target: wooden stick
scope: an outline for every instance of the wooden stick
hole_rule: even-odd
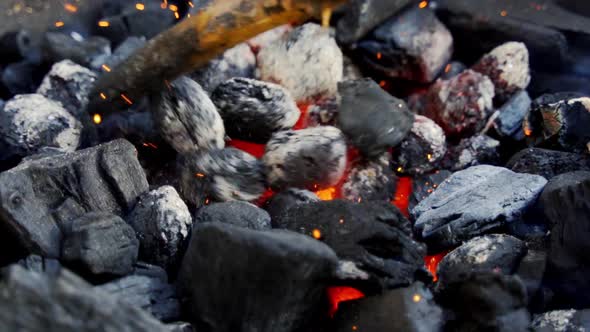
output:
[[[212,59],[221,54],[226,50],[263,32],[287,23],[299,24],[311,18],[326,19],[326,10],[347,2],[347,0],[213,0],[196,14],[155,37],[129,58],[110,72],[105,73],[98,79],[90,96],[88,112],[102,114],[108,113],[126,108],[136,100],[147,93],[157,91],[179,76],[206,64]]]

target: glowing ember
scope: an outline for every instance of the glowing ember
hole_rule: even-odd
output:
[[[58,27],[62,27],[66,24],[62,21],[57,21],[56,23],[55,21],[55,26]]]
[[[111,72],[111,69],[108,65],[104,64],[101,66],[103,70],[107,72]]]
[[[409,204],[409,199],[412,192],[412,178],[408,177],[401,177],[398,182],[397,189],[394,198],[391,203],[394,205],[407,217],[410,215],[408,210]]]
[[[178,11],[178,7],[175,5],[171,5],[173,4],[169,5],[169,7],[168,7],[171,11],[176,12]]]
[[[72,13],[76,13],[78,10],[77,6],[74,5],[69,3],[65,3],[64,6],[65,10]]]
[[[500,16],[506,17],[507,15],[507,11],[506,10],[502,10],[500,14],[502,15]]]
[[[323,201],[327,201],[334,200],[336,197],[336,192],[337,192],[336,188],[332,187],[326,189],[317,191],[315,193],[318,197],[319,199]]]
[[[100,114],[94,114],[93,118],[93,122],[96,124],[100,124],[102,122],[102,118]]]
[[[106,100],[107,98],[107,96],[103,93],[101,91],[100,95],[101,99]]]
[[[449,251],[447,251],[434,255],[425,257],[425,265],[428,271],[430,271],[433,276],[433,280],[435,283],[438,279],[437,275],[437,271],[438,265],[443,258],[447,255]]]
[[[175,10],[174,15],[177,20],[180,19],[180,14],[176,11]]]
[[[265,149],[265,145],[263,144],[254,143],[246,141],[239,140],[233,139],[227,143],[227,146],[235,148],[246,152],[259,159],[264,155]]]
[[[99,21],[98,24],[99,27],[109,27],[110,25],[111,24],[107,21]]]
[[[121,97],[127,104],[132,105],[133,103],[125,94],[121,94]]]
[[[322,238],[322,234],[320,230],[318,229],[313,229],[312,234],[313,237],[317,240],[321,239]]]
[[[352,326],[352,330],[355,331],[359,328],[355,325],[356,326]]]
[[[365,294],[355,288],[344,286],[335,286],[333,287],[329,287],[327,290],[328,299],[330,303],[330,309],[329,313],[332,318],[337,311],[340,303],[342,302],[354,300],[364,298]]]
[[[311,105],[307,104],[299,104],[298,107],[301,113],[300,117],[296,124],[294,125],[293,130],[298,130],[307,128],[308,124],[308,112]]]
[[[208,198],[206,198],[204,203],[205,205],[209,205],[210,203],[210,199]]]
[[[206,176],[204,174],[200,173],[196,173],[195,176],[199,178],[203,178]]]
[[[160,4],[162,5],[160,5],[162,9],[166,9],[168,6],[167,0],[165,0]]]
[[[192,8],[194,8],[194,4],[190,1],[188,1],[188,5]]]
[[[377,59],[380,60],[382,59],[382,53],[378,52],[376,55]]]
[[[401,166],[397,168],[397,172],[399,173],[403,173],[403,169]]]
[[[145,143],[143,143],[143,146],[148,147],[155,149],[159,148],[155,144],[148,142]]]
[[[324,8],[322,12],[322,26],[326,28],[330,26],[330,23],[332,15],[332,8],[326,7],[328,8]]]
[[[383,80],[379,82],[380,87],[384,88],[386,85],[386,81]]]
[[[137,10],[143,11],[145,9],[145,5],[142,3],[137,3],[135,7],[136,7]]]
[[[449,73],[451,71],[452,67],[452,66],[451,64],[447,64],[444,70],[445,73]]]
[[[421,296],[418,294],[414,294],[412,300],[413,298],[413,301],[417,303],[421,301]]]
[[[426,8],[428,5],[428,1],[423,1],[419,3],[419,8],[422,9]]]

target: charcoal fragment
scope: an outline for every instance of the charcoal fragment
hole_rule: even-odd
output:
[[[534,148],[528,148],[516,153],[508,162],[506,166],[516,172],[521,173],[527,173],[540,175],[547,179],[551,179],[560,174],[576,171],[590,171],[590,156],[585,154],[581,154],[544,149]]]
[[[590,309],[578,310],[571,309],[567,310],[556,310],[543,313],[544,314],[535,315],[531,326],[535,332],[566,331],[585,331],[590,325]]]
[[[522,140],[524,137],[524,132],[522,126],[525,117],[529,110],[532,101],[525,90],[517,91],[498,111],[498,116],[494,122],[494,126],[496,130],[501,136],[510,137],[516,140]]]
[[[261,143],[266,143],[275,132],[291,129],[299,118],[300,112],[290,93],[279,85],[245,78],[233,78],[219,85],[212,94],[211,98],[223,119],[227,133],[232,138]]]
[[[394,152],[396,166],[403,168],[401,172],[413,175],[424,174],[435,170],[447,151],[446,144],[446,137],[442,129],[433,121],[423,116],[416,115],[412,129],[410,133]]]
[[[201,208],[195,215],[195,223],[218,222],[246,228],[254,230],[266,230],[271,229],[271,217],[266,211],[250,203],[238,201],[232,201],[234,202],[215,203]]]
[[[353,165],[341,189],[343,198],[354,202],[363,201],[390,201],[395,193],[397,178],[394,174],[391,168],[391,158],[389,154],[383,154],[381,157],[370,160],[362,160]]]
[[[446,166],[451,170],[455,171],[464,169],[473,166],[484,164],[493,165],[498,163],[500,142],[486,135],[478,135],[467,138],[460,141],[458,145],[451,147],[448,152],[447,159],[445,162]]]
[[[286,131],[275,133],[267,145],[263,160],[266,170],[267,183],[274,189],[280,189],[291,187],[314,189],[324,189],[336,184],[344,174],[346,163],[346,144],[341,131],[334,127],[325,126],[295,131]]]
[[[170,84],[169,88],[154,96],[152,107],[152,112],[163,138],[178,152],[182,154],[190,153],[202,150],[219,149],[225,147],[225,130],[223,122],[213,103],[198,83],[186,77],[181,77]]]
[[[72,35],[56,32],[47,32],[44,37],[42,47],[45,59],[48,63],[53,63],[68,59],[85,67],[90,67],[96,58],[100,58],[111,53],[111,45],[109,40],[102,37],[94,36],[87,39],[75,39]]]
[[[320,200],[316,194],[308,190],[293,188],[289,188],[274,195],[265,203],[264,208],[269,214],[274,227],[276,227],[275,221],[282,213],[300,205],[319,201]]]
[[[441,183],[443,183],[452,173],[447,170],[438,170],[432,173],[419,176],[413,178],[412,185],[412,193],[410,196],[409,205],[409,209],[412,210],[416,205],[435,191]]]
[[[391,147],[395,147],[404,140],[411,131],[414,120],[414,115],[408,108],[405,102],[390,95],[386,92],[376,83],[369,79],[349,81],[339,84],[338,88],[342,100],[338,120],[338,124],[344,133],[361,152],[370,157],[379,155]]]

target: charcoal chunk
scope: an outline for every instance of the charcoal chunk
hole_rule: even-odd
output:
[[[571,309],[567,310],[558,310],[542,313],[544,314],[535,315],[531,326],[535,332],[567,331],[585,331],[590,325],[590,309],[578,310]]]
[[[436,17],[433,11],[412,6],[398,13],[382,24],[367,36],[358,42],[358,51],[363,62],[370,67],[387,76],[426,83],[434,81],[451,58],[453,47],[453,37],[447,29]]]
[[[42,47],[45,60],[50,63],[58,62],[67,59],[69,59],[85,67],[91,67],[91,65],[96,58],[111,54],[111,48],[110,41],[102,37],[94,36],[87,39],[77,39],[70,35],[64,33],[54,32],[47,32],[44,37]]]
[[[85,108],[88,102],[88,96],[93,85],[97,75],[88,69],[78,65],[69,60],[64,60],[53,65],[50,71],[45,77],[38,90],[37,93],[62,104],[65,109],[80,120],[85,112]]]
[[[139,242],[136,237],[134,230],[119,217],[108,213],[96,212],[91,212],[73,221],[66,231],[62,249],[62,260],[74,266],[78,266],[86,272],[90,272],[94,275],[115,275],[122,276],[131,272],[138,256]]]
[[[443,183],[452,173],[447,170],[440,170],[432,173],[419,176],[414,178],[412,182],[412,193],[410,196],[409,205],[409,209],[412,210],[416,205],[435,191],[441,183]]]
[[[6,103],[2,111],[2,119],[0,123],[0,131],[3,135],[3,139],[8,145],[14,154],[25,156],[36,153],[43,147],[54,147],[67,152],[75,151],[80,144],[81,124],[78,120],[64,109],[61,104],[38,94],[30,94],[28,95],[19,95]]]
[[[261,143],[266,143],[275,132],[291,129],[296,123],[300,116],[300,112],[295,102],[288,91],[279,85],[245,78],[234,78],[219,85],[211,97],[223,119],[228,135],[232,138]]]
[[[182,249],[185,241],[188,237],[192,222],[192,218],[187,206],[172,186],[164,186],[144,194],[140,198],[134,209],[126,219],[136,232],[140,245],[139,258],[143,261],[169,269],[173,268],[179,262],[183,254]]]
[[[232,78],[237,77],[254,78],[256,67],[256,57],[248,45],[243,43],[230,49],[190,75],[190,77],[200,84],[206,92],[211,93],[222,83]]]
[[[274,222],[283,212],[288,210],[301,204],[305,204],[318,201],[320,200],[316,194],[310,191],[296,188],[289,188],[274,195],[265,203],[264,208],[269,214],[273,222],[273,226],[275,226]]]
[[[43,274],[43,273],[52,274],[57,273],[61,270],[62,266],[58,260],[44,257],[36,255],[30,255],[25,258],[19,261],[18,265],[28,270]]]
[[[390,201],[395,193],[397,178],[391,170],[391,158],[389,154],[385,154],[372,160],[362,160],[353,165],[349,172],[347,177],[341,188],[343,198],[354,202],[363,201]]]
[[[396,165],[402,168],[402,172],[413,175],[418,175],[427,173],[435,170],[447,151],[446,144],[446,137],[442,129],[435,122],[424,116],[416,115],[411,132],[394,152]]]
[[[247,43],[250,48],[257,54],[261,49],[282,38],[289,34],[293,29],[290,24],[285,24],[264,32],[250,39]]]
[[[535,148],[528,148],[516,153],[508,162],[506,166],[516,172],[521,173],[527,173],[541,175],[547,179],[551,179],[556,176],[565,173],[576,171],[590,171],[590,157],[584,154],[573,153],[551,150]]]
[[[326,282],[334,274],[337,264],[336,255],[328,246],[303,235],[282,230],[266,231],[256,231],[221,223],[202,223],[195,226],[187,253],[184,258],[178,284],[180,293],[186,295],[185,306],[197,330],[236,331],[311,331],[319,317],[325,317],[324,307]]]
[[[0,70],[1,85],[3,86],[2,90],[6,89],[12,95],[33,93],[38,86],[43,77],[43,69],[39,66],[26,60],[25,60],[7,65],[1,72]]]
[[[216,222],[223,223],[255,230],[266,230],[271,229],[271,219],[268,213],[264,210],[250,203],[238,201],[232,202],[216,203],[201,208],[195,216],[195,223]]]
[[[411,212],[416,221],[415,230],[422,236],[429,246],[429,250],[437,251],[450,248],[474,237],[520,219],[526,210],[535,202],[547,182],[544,178],[534,175],[516,173],[504,168],[485,165],[479,165],[455,173],[441,184],[432,194],[418,204]]]
[[[445,162],[445,166],[453,171],[460,170],[473,166],[484,164],[488,164],[493,165],[498,163],[499,159],[499,154],[498,150],[500,146],[500,142],[486,135],[477,135],[469,138],[466,138],[460,141],[458,145],[451,147],[448,152]]]
[[[253,201],[260,197],[265,191],[265,183],[263,171],[264,167],[260,161],[246,152],[233,148],[198,153],[185,156],[180,162],[180,193],[186,201],[198,207],[208,203],[210,199],[221,201],[231,201],[236,200]]]
[[[51,273],[41,273],[34,271],[29,271],[17,265],[13,265],[2,272],[0,289],[0,331],[31,331],[38,332],[45,331],[52,332],[75,331],[89,332],[94,331],[166,331],[166,327],[155,318],[148,313],[90,285],[77,276],[65,269]]]
[[[0,211],[3,225],[16,234],[18,239],[29,251],[46,257],[55,258],[59,257],[62,232],[72,221],[86,212],[97,211],[109,212],[122,216],[129,212],[135,203],[138,196],[148,190],[148,184],[143,171],[137,159],[135,148],[127,141],[119,140],[77,152],[26,160],[16,167],[0,174]]]
[[[123,62],[137,50],[142,47],[146,44],[146,38],[132,36],[125,39],[114,51],[111,55],[107,55],[103,58],[99,59],[93,63],[93,69],[100,70],[104,64],[105,65],[110,68],[114,68]]]
[[[225,147],[225,130],[223,122],[213,103],[198,83],[186,77],[181,77],[170,84],[169,88],[154,96],[152,104],[152,112],[163,138],[178,152],[184,154],[202,150],[219,149]]]
[[[336,184],[344,174],[346,163],[346,143],[341,131],[334,127],[325,126],[295,131],[285,131],[274,134],[267,145],[263,160],[266,169],[267,182],[274,189],[281,189],[291,187],[314,189],[323,189]]]
[[[404,140],[411,131],[414,120],[414,115],[408,108],[405,102],[390,95],[380,88],[378,84],[368,78],[363,80],[342,82],[338,87],[342,101],[339,115],[338,124],[344,133],[361,152],[368,156],[376,156],[384,152],[391,147],[395,147]]]
[[[343,79],[343,55],[335,40],[330,36],[329,31],[316,24],[309,23],[295,29],[285,38],[279,39],[261,50],[257,57],[257,77],[264,81],[276,82],[290,91],[294,99],[298,102],[308,102],[320,97],[329,97],[337,95],[337,83]]]
[[[157,272],[157,267],[148,267],[138,269],[131,275],[95,287],[95,288],[117,297],[120,301],[144,310],[148,312],[158,319],[165,321],[171,321],[180,317],[180,304],[174,286],[168,283],[166,272],[162,270]]]
[[[549,222],[551,233],[550,245],[547,264],[546,280],[555,294],[553,301],[560,307],[587,308],[590,304],[590,299],[579,295],[590,292],[590,286],[587,281],[587,276],[590,271],[590,260],[584,253],[590,249],[587,239],[590,234],[590,202],[588,198],[590,194],[590,172],[578,171],[559,175],[551,179],[542,193],[540,201],[543,206],[545,215]]]
[[[443,314],[441,308],[436,304],[430,291],[421,283],[415,283],[409,287],[390,290],[381,295],[373,296],[355,301],[349,301],[341,303],[335,317],[336,332],[360,331],[384,332],[395,331],[422,332],[433,331],[441,331],[443,324]]]
[[[490,79],[485,76],[471,70],[467,70],[462,73],[446,81],[438,80],[429,90],[426,97],[426,106],[424,110],[424,115],[432,119],[440,125],[448,136],[454,137],[458,136],[463,137],[471,135],[480,130],[484,126],[486,118],[491,112],[493,106],[494,86]]]
[[[438,279],[437,287],[443,288],[448,284],[460,280],[473,273],[483,271],[497,272],[509,275],[514,273],[527,251],[526,243],[512,236],[500,234],[491,234],[474,238],[466,242],[456,249],[447,254],[438,265],[437,273]]]
[[[278,227],[296,231],[311,236],[324,242],[334,250],[341,260],[351,261],[360,269],[369,273],[370,279],[365,281],[364,286],[369,288],[380,287],[386,288],[397,287],[411,284],[414,280],[415,273],[422,268],[425,251],[425,245],[412,240],[411,226],[409,222],[396,207],[387,202],[364,202],[357,204],[346,201],[335,200],[309,203],[297,206],[286,211],[273,221]]]
[[[537,301],[537,295],[541,289],[544,276],[546,269],[547,253],[543,250],[531,249],[530,245],[526,255],[522,259],[515,274],[521,279],[527,290],[528,299],[530,308],[535,308],[543,305],[542,301]]]
[[[497,47],[482,57],[472,68],[473,70],[489,77],[494,84],[496,99],[503,103],[520,90],[526,89],[531,81],[529,63],[529,55],[527,47],[524,43],[516,42],[508,42]]]
[[[510,137],[516,140],[522,140],[524,137],[522,126],[524,119],[529,110],[532,101],[526,91],[522,90],[514,94],[498,111],[498,116],[494,122],[494,126],[496,130],[501,136]]]

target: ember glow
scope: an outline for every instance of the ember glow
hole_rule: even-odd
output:
[[[259,159],[263,157],[265,150],[265,145],[236,139],[233,139],[227,143],[227,147],[233,147],[240,150],[244,151]]]
[[[133,103],[125,94],[121,94],[121,97],[127,104],[132,105]]]
[[[298,107],[301,113],[299,119],[295,125],[294,124],[293,130],[297,130],[304,129],[308,127],[308,114],[309,108],[312,106],[309,104],[298,104]]]
[[[447,255],[449,251],[446,251],[435,255],[427,256],[425,258],[425,265],[427,269],[433,276],[433,280],[435,283],[438,279],[437,275],[437,271],[438,265],[443,258]]]
[[[107,98],[106,94],[105,94],[101,92],[100,95],[101,99],[106,100]]]
[[[412,178],[408,177],[401,177],[398,182],[397,189],[394,198],[391,202],[394,205],[407,217],[409,216],[409,209],[408,211],[409,203],[409,199],[412,192]]]
[[[109,27],[110,25],[111,24],[107,21],[99,21],[98,24],[99,27]]]
[[[136,7],[137,10],[143,11],[145,9],[145,5],[142,3],[137,3],[135,7]]]
[[[327,294],[330,306],[329,314],[332,318],[336,312],[341,302],[349,301],[358,299],[366,297],[364,296],[366,295],[359,290],[355,288],[344,286],[336,286],[327,288]]]
[[[313,229],[312,234],[313,238],[317,239],[315,240],[320,240],[322,238],[322,234],[320,230],[318,229]]]
[[[76,13],[78,11],[78,7],[74,5],[69,3],[65,3],[64,5],[64,9],[69,12],[72,13]]]
[[[315,193],[318,197],[319,199],[323,201],[327,201],[334,200],[336,197],[337,191],[335,187],[331,187],[326,189],[317,191]]]
[[[96,124],[100,124],[102,122],[102,118],[100,114],[94,114],[93,118],[93,122]]]
[[[108,65],[104,64],[101,66],[103,70],[107,72],[111,72],[111,69]]]
[[[422,298],[421,299],[421,295],[417,294],[414,294],[412,299],[414,299],[412,300],[416,303],[420,302]]]
[[[428,1],[423,1],[419,3],[419,8],[422,9],[426,8],[428,5]]]
[[[62,27],[66,24],[62,21],[57,21],[56,23],[55,21],[55,26],[59,28],[60,27]]]

